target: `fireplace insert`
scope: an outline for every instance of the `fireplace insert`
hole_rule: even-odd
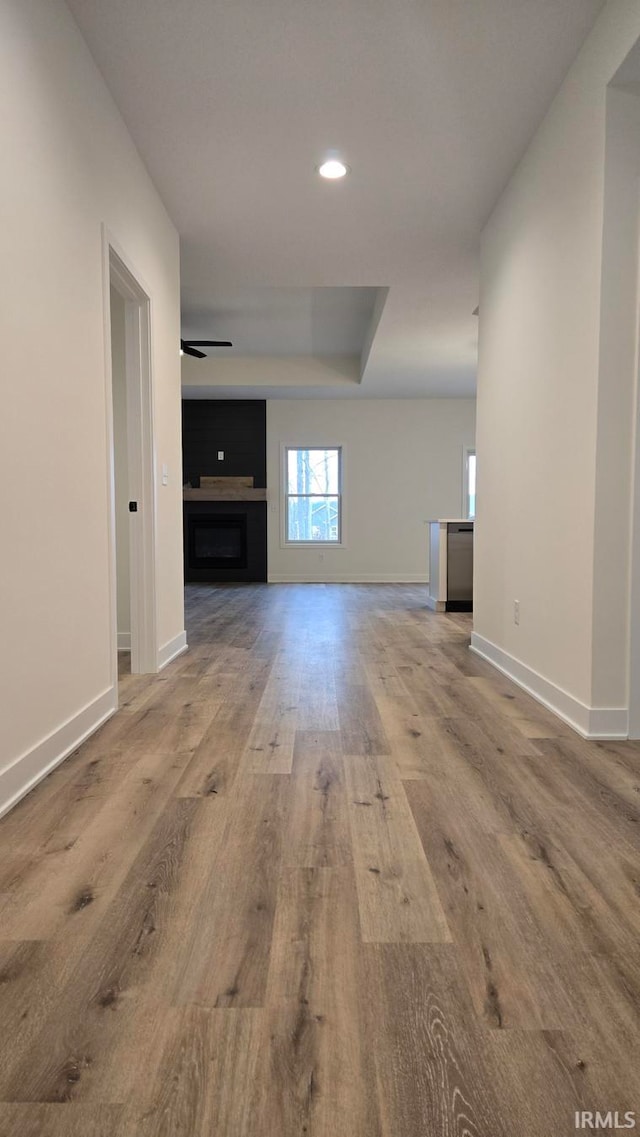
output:
[[[267,576],[266,555],[266,501],[228,502],[184,501],[184,542],[185,580],[190,581],[231,582],[265,581]]]
[[[232,569],[245,569],[247,565],[247,527],[246,516],[202,515],[188,517],[188,557],[191,567],[201,569],[211,568]]]

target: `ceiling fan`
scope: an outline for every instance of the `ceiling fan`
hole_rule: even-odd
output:
[[[187,340],[180,339],[181,354],[189,355],[198,358],[206,358],[206,353],[197,349],[203,347],[233,347],[231,341]]]

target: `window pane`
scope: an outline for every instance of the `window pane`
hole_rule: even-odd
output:
[[[292,541],[338,542],[340,538],[339,498],[335,496],[312,497],[290,496],[288,500],[287,525],[287,540]]]
[[[335,495],[339,493],[339,449],[289,449],[287,453],[287,493],[299,495],[310,494]]]
[[[469,453],[468,460],[468,512],[470,518],[474,518],[476,510],[476,457],[475,453]]]

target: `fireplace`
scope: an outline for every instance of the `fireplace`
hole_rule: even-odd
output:
[[[192,582],[239,582],[266,581],[267,574],[266,555],[266,501],[196,501],[184,500],[184,548],[185,580]]]
[[[195,568],[234,569],[247,569],[247,520],[245,515],[205,515],[190,516],[188,520],[188,563]]]

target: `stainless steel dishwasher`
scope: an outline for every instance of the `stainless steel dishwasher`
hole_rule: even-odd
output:
[[[474,527],[473,522],[456,521],[447,523],[447,609],[452,610],[472,611],[473,597],[473,545]]]

